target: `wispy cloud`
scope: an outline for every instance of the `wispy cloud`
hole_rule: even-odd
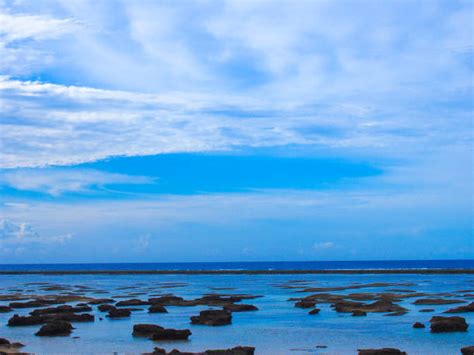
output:
[[[50,169],[17,169],[0,173],[0,184],[6,185],[18,190],[31,191],[46,193],[54,196],[58,196],[66,192],[87,192],[94,188],[104,188],[108,185],[121,184],[148,184],[153,183],[156,179],[143,176],[133,176],[122,174],[110,173],[89,169],[79,169],[69,170],[49,168]]]
[[[472,70],[467,59],[474,51],[469,29],[472,21],[471,3],[461,1],[450,7],[443,1],[425,4],[422,11],[409,11],[417,5],[388,1],[382,6],[373,3],[355,7],[346,2],[280,1],[275,5],[264,2],[191,2],[184,6],[178,3],[109,3],[52,1],[47,9],[19,3],[5,8],[4,40],[16,44],[7,50],[36,50],[44,52],[50,63],[31,65],[26,54],[14,57],[15,64],[30,68],[29,75],[14,79],[15,72],[6,67],[1,71],[5,75],[0,83],[2,105],[2,168],[74,164],[111,157],[183,152],[230,150],[239,147],[265,147],[291,145],[315,146],[325,149],[363,148],[375,154],[415,155],[426,146],[472,143],[470,128]],[[65,36],[74,36],[74,40],[59,40]]]

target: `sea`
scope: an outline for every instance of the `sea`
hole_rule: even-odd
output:
[[[406,274],[240,274],[235,275],[221,274],[204,275],[172,274],[0,274],[0,295],[32,295],[58,294],[57,290],[46,291],[44,285],[69,287],[86,296],[119,300],[136,298],[145,300],[150,297],[171,294],[191,299],[210,293],[259,295],[263,297],[242,301],[259,307],[257,311],[233,313],[232,325],[214,327],[190,324],[190,316],[195,315],[208,306],[179,307],[168,306],[168,313],[148,313],[146,306],[132,313],[131,318],[109,319],[93,305],[94,322],[73,324],[75,328],[70,336],[56,337],[40,337],[33,335],[41,326],[7,327],[8,319],[15,313],[26,315],[33,309],[16,309],[12,312],[0,313],[0,337],[25,344],[23,352],[41,354],[139,354],[152,351],[154,347],[194,352],[201,352],[208,349],[225,349],[240,345],[254,346],[256,354],[357,354],[358,349],[393,347],[411,354],[460,354],[460,348],[474,344],[474,313],[459,314],[471,325],[467,332],[443,333],[430,333],[430,318],[460,304],[422,306],[413,304],[417,298],[432,297],[461,300],[465,304],[474,301],[474,275],[469,273],[445,274],[410,273]],[[350,261],[201,263],[86,264],[54,264],[0,265],[0,271],[88,271],[116,270],[120,271],[147,270],[285,270],[432,269],[474,269],[474,260],[458,260],[414,261]],[[316,315],[308,315],[309,309],[296,308],[290,298],[307,296],[312,292],[302,292],[304,288],[317,287],[321,288],[389,283],[394,285],[381,287],[371,286],[345,290],[332,290],[327,293],[344,295],[365,292],[421,292],[429,296],[404,298],[398,304],[408,309],[408,313],[398,316],[387,316],[382,313],[369,313],[364,317],[354,317],[349,313],[336,313],[329,304],[323,303],[316,305],[322,310]],[[132,336],[133,325],[138,323],[156,324],[167,328],[190,329],[192,333],[188,341],[153,341]],[[426,325],[425,329],[415,329],[411,326],[417,321]],[[281,285],[303,286],[298,288],[282,288]],[[9,301],[0,301],[0,305],[7,305]],[[423,309],[433,309],[429,312],[419,312]]]

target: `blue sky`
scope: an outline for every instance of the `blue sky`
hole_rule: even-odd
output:
[[[0,1],[0,195],[0,258],[7,263],[52,262],[302,260],[421,259],[466,258],[474,257],[473,156],[473,5],[471,1],[188,1],[104,1],[45,0],[41,1]]]

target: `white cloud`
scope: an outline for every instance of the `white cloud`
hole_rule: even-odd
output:
[[[16,223],[7,219],[2,219],[0,222],[0,244],[2,247],[10,245],[25,245],[40,244],[59,243],[61,244],[73,237],[71,233],[53,236],[41,236],[35,231],[31,225],[25,222]]]
[[[90,169],[77,169],[73,170],[51,169],[17,169],[0,173],[0,184],[5,184],[18,190],[33,191],[46,193],[54,196],[58,196],[66,192],[86,192],[93,188],[104,188],[108,185],[119,184],[147,184],[152,183],[154,179],[142,176],[133,176],[121,174],[103,172]]]
[[[292,145],[313,145],[324,149],[367,148],[373,154],[397,154],[398,147],[404,147],[403,156],[416,154],[428,146],[472,143],[469,108],[456,102],[470,100],[472,70],[467,61],[473,50],[470,28],[472,3],[463,1],[452,6],[434,1],[418,9],[416,3],[404,4],[395,1],[354,7],[349,2],[282,1],[249,1],[169,3],[126,3],[51,1],[45,6],[15,2],[5,10],[4,38],[16,45],[8,47],[8,64],[1,71],[5,76],[0,82],[2,106],[2,154],[0,166],[5,168],[76,164],[116,156],[146,155],[173,152],[196,152],[234,149],[238,147],[262,147]],[[29,70],[33,79],[45,73],[46,81],[8,79],[16,73],[13,66]],[[52,72],[58,75],[57,84],[47,83]]]

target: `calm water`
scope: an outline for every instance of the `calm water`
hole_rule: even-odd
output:
[[[210,292],[259,294],[265,297],[244,302],[256,305],[261,310],[254,312],[233,313],[233,325],[218,327],[189,325],[189,317],[208,307],[168,307],[169,314],[148,314],[146,309],[133,313],[130,319],[110,320],[101,313],[94,311],[97,320],[93,323],[74,323],[75,329],[71,337],[40,338],[33,335],[40,326],[10,328],[4,325],[13,313],[0,314],[0,336],[26,344],[24,351],[42,354],[63,353],[138,353],[152,350],[154,346],[191,351],[231,347],[237,345],[251,345],[257,348],[256,354],[356,354],[357,348],[386,347],[396,347],[413,354],[458,354],[461,347],[474,344],[474,314],[462,314],[471,325],[470,331],[463,333],[431,334],[428,329],[413,329],[412,324],[416,321],[426,322],[434,315],[454,306],[414,306],[412,298],[398,303],[411,310],[407,315],[396,317],[388,317],[381,314],[370,314],[366,317],[353,317],[349,314],[336,313],[326,304],[317,305],[322,309],[320,315],[308,316],[308,310],[296,308],[287,298],[304,295],[293,290],[276,288],[275,284],[297,279],[309,281],[312,287],[338,286],[356,283],[389,282],[411,282],[418,285],[413,287],[366,288],[330,293],[375,292],[395,288],[409,288],[421,292],[452,292],[474,288],[474,275],[218,275],[78,275],[58,276],[36,275],[0,275],[0,294],[11,293],[17,288],[33,293],[37,292],[34,286],[24,284],[31,282],[46,282],[69,285],[85,285],[109,292],[97,294],[90,292],[86,294],[99,298],[123,295],[129,298],[147,298],[150,294],[171,293],[188,298],[194,298]],[[167,327],[191,329],[192,335],[189,341],[152,343],[149,339],[135,338],[131,335],[133,323],[152,323]],[[161,287],[167,282],[182,282],[188,284],[181,287],[167,289]],[[435,308],[435,313],[419,313],[420,308]],[[217,287],[236,288],[231,291],[212,291]],[[315,349],[315,345],[327,345],[328,349]],[[129,296],[129,292],[145,293],[137,296]],[[32,309],[16,311],[24,315]]]
[[[120,263],[76,264],[0,264],[0,270],[9,271],[47,271],[53,270],[61,271],[84,270],[92,271],[109,270],[118,270],[122,271],[137,270],[320,270],[329,269],[333,270],[340,269],[356,270],[359,269],[474,269],[474,260],[407,260],[399,261],[395,260],[385,261],[308,261],[286,262],[206,262],[184,263]]]

